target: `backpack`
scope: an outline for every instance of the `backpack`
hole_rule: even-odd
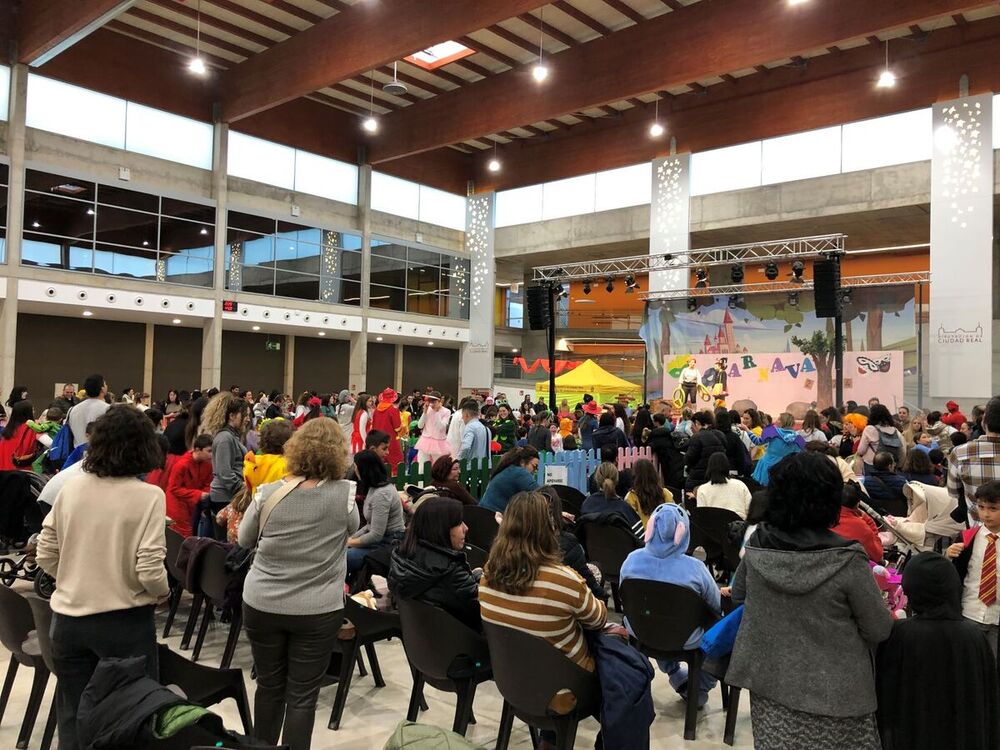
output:
[[[73,434],[69,424],[69,415],[72,411],[72,408],[66,416],[60,429],[54,438],[47,454],[47,460],[56,470],[61,469],[66,460],[75,448]]]
[[[876,453],[884,451],[893,455],[896,465],[901,467],[905,456],[902,439],[898,430],[896,430],[892,433],[887,433],[876,427],[879,434],[879,441],[876,449]]]

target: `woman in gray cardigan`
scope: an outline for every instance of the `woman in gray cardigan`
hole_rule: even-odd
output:
[[[401,501],[395,486],[390,482],[386,464],[373,450],[363,450],[356,455],[354,462],[361,489],[365,496],[363,513],[367,523],[348,541],[347,562],[347,572],[350,579],[361,569],[368,554],[378,549],[393,545],[402,540],[405,530],[405,523]]]
[[[807,748],[811,750],[877,750],[881,747],[875,719],[876,701],[872,650],[891,633],[892,620],[871,574],[863,547],[829,531],[839,518],[843,481],[834,464],[823,454],[804,452],[786,457],[771,470],[766,518],[749,539],[732,587],[733,600],[746,606],[725,681],[750,691],[753,732],[756,750]]]
[[[324,418],[309,421],[299,428],[283,447],[290,482],[305,479],[276,504],[261,530],[260,512],[269,497],[283,486],[284,480],[262,486],[247,509],[239,529],[239,544],[257,550],[243,590],[244,620],[258,673],[254,717],[257,737],[275,745],[284,726],[283,742],[293,750],[309,750],[318,695],[342,619],[345,575],[345,552],[347,539],[359,526],[354,483],[343,479],[349,460],[343,432],[335,420]]]

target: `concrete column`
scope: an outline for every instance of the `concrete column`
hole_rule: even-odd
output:
[[[494,250],[495,208],[495,192],[470,196],[467,201],[465,243],[470,256],[470,278],[464,281],[468,285],[470,317],[470,341],[461,348],[459,390],[464,393],[473,388],[492,388],[494,371],[495,293],[495,272],[496,266]]]
[[[221,387],[222,337],[222,322],[221,305],[218,304],[214,317],[204,323],[203,330],[201,376],[201,388],[207,389],[213,386]]]
[[[286,335],[284,345],[284,375],[283,384],[284,392],[291,394],[294,398],[298,398],[294,390],[295,348],[296,337],[293,335]]]
[[[403,365],[403,351],[404,349],[402,344],[395,344],[395,350],[394,369],[393,388],[398,392],[402,393]]]
[[[354,394],[367,390],[367,335],[363,332],[351,333],[350,341],[349,364],[349,383],[348,387]]]
[[[358,204],[358,217],[362,235],[362,253],[360,302],[361,306],[361,331],[351,334],[349,360],[349,380],[351,390],[356,393],[367,389],[367,339],[370,291],[371,253],[371,166],[366,164],[359,166]]]
[[[142,391],[148,393],[152,394],[153,376],[154,347],[155,331],[155,325],[151,323],[147,323],[145,333],[145,343]]]
[[[14,65],[11,69],[9,100],[9,117],[7,142],[9,161],[9,177],[6,252],[6,266],[7,283],[6,296],[0,305],[0,389],[10,389],[14,386],[18,305],[18,288],[17,275],[20,267],[23,221],[25,128],[28,68],[24,65]]]

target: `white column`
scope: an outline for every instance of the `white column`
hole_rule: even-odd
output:
[[[355,393],[359,393],[367,389],[367,335],[363,332],[353,332],[350,337],[349,362],[349,383],[348,388]]]
[[[401,344],[396,344],[394,348],[394,370],[393,387],[398,393],[402,393],[403,365],[404,346]]]
[[[205,321],[203,325],[202,353],[201,364],[201,388],[206,390],[214,386],[221,388],[222,334],[222,321],[221,306],[217,306],[214,317]]]
[[[362,253],[360,302],[361,306],[362,326],[360,331],[351,334],[349,356],[349,381],[351,390],[358,393],[367,389],[367,354],[368,340],[367,336],[370,290],[371,248],[370,210],[371,190],[371,166],[366,164],[359,167],[358,204],[358,215],[362,236]]]
[[[222,334],[223,330],[221,308],[221,303],[226,291],[225,261],[228,250],[226,245],[227,205],[228,135],[228,126],[223,123],[215,123],[213,143],[213,177],[212,181],[213,197],[216,201],[213,284],[215,293],[216,307],[214,318],[204,323],[201,368],[201,386],[206,389],[215,386],[221,388]]]
[[[6,270],[7,280],[6,297],[0,304],[0,390],[12,388],[14,384],[18,309],[18,284],[17,277],[20,263],[23,220],[25,128],[25,112],[27,97],[27,82],[28,68],[24,65],[14,65],[11,69],[9,97],[9,117],[7,141],[9,161],[8,209],[6,247]]]
[[[143,379],[141,391],[147,393],[152,394],[153,390],[153,369],[154,353],[155,325],[152,323],[147,323],[145,327],[145,343],[144,358]]]
[[[461,350],[459,388],[463,392],[473,388],[492,388],[494,372],[495,280],[494,233],[495,225],[495,192],[472,195],[467,200],[465,245],[470,257],[471,267],[469,285],[470,334],[469,341]]]
[[[649,255],[673,254],[683,258],[690,249],[689,215],[690,193],[690,153],[655,159],[652,164],[652,178]],[[671,270],[668,264],[663,266],[664,270],[651,271],[649,281],[649,292],[686,288],[688,281],[687,271],[683,270]]]
[[[292,394],[294,398],[298,398],[294,390],[295,360],[295,345],[296,337],[293,335],[286,335],[284,349],[284,383],[283,387],[285,393]]]
[[[963,404],[987,399],[992,393],[992,302],[993,226],[993,185],[992,94],[986,94],[933,105],[934,146],[932,159],[930,229],[931,233],[930,267],[933,286],[930,297],[930,395],[933,400],[953,399]]]

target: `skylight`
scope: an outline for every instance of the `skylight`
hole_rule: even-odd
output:
[[[414,53],[404,58],[406,60],[426,70],[433,70],[450,63],[473,54],[475,51],[455,41],[445,41]]]

